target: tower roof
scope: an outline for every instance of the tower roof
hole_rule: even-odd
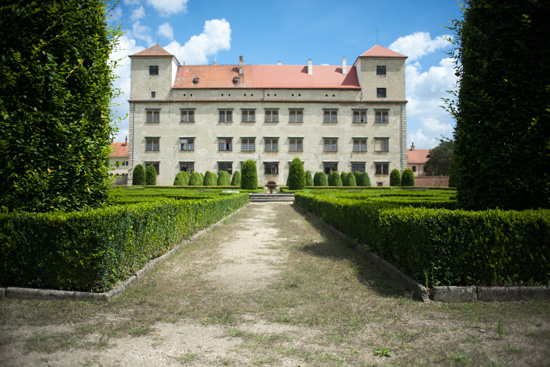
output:
[[[376,45],[361,55],[360,57],[373,57],[394,58],[407,58],[407,56],[405,56],[389,49],[379,45]]]
[[[137,53],[133,55],[131,55],[131,57],[150,56],[168,56],[173,57],[173,55],[168,52],[159,45],[157,44],[147,49]]]

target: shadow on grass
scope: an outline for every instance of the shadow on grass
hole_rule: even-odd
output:
[[[352,264],[355,269],[358,280],[365,286],[371,289],[381,296],[385,297],[400,298],[408,293],[405,287],[391,278],[363,257],[355,249],[355,245],[348,241],[332,233],[321,220],[313,216],[307,214],[302,208],[293,203],[292,208],[308,222],[313,227],[318,230],[324,240],[322,241],[303,246],[300,250],[313,256],[346,261]]]

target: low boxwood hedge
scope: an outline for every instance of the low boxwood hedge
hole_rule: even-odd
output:
[[[110,289],[121,281],[127,279],[150,260],[165,253],[186,238],[224,217],[248,202],[248,194],[235,194],[198,200],[185,200],[165,198],[158,198],[154,201],[125,205],[116,205],[84,212],[60,213],[0,213],[0,285],[5,286],[35,287],[68,290],[102,292]]]
[[[296,193],[294,202],[380,255],[423,284],[434,285],[516,285],[528,284],[550,285],[550,210],[522,211],[523,212],[496,210],[475,212],[459,210],[401,207],[401,203],[386,201],[363,201],[303,193]]]

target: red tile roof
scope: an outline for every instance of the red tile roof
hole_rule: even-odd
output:
[[[376,45],[361,55],[360,57],[370,57],[399,58],[407,58],[407,56],[405,56],[396,52],[379,45]]]
[[[157,44],[147,49],[137,53],[133,55],[131,55],[131,57],[148,56],[172,56],[170,57],[174,56],[168,52],[161,47],[161,46]]]
[[[342,66],[334,66],[316,65],[312,67],[312,75],[308,75],[306,65],[243,65],[243,75],[237,84],[233,82],[234,78],[239,76],[239,65],[195,65],[191,66],[179,66],[173,88],[230,88],[234,87],[247,88],[291,88],[296,89],[300,88],[347,89],[360,89],[356,68],[351,66],[347,66],[347,74],[342,74]],[[199,78],[197,83],[193,82],[195,76]]]
[[[426,157],[430,154],[430,149],[420,149],[410,150],[411,149],[407,150],[407,161],[408,163],[421,164],[425,164],[428,160],[430,158]]]
[[[108,157],[129,157],[129,144],[127,143],[114,142],[112,143],[111,144],[111,153]]]

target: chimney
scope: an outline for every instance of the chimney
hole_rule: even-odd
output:
[[[278,61],[277,65],[282,65],[282,62],[280,61]]]
[[[244,64],[244,60],[242,55],[240,56],[239,57],[239,75],[242,76],[243,74]]]
[[[411,145],[411,146],[410,150],[413,151],[415,151],[415,148],[414,141]]]
[[[347,62],[346,57],[343,57],[342,60],[342,74],[345,75],[347,74]]]
[[[125,145],[127,145],[128,141],[128,137],[126,135],[125,140],[124,146]]]
[[[312,61],[310,58],[308,61],[308,75],[312,75]]]

